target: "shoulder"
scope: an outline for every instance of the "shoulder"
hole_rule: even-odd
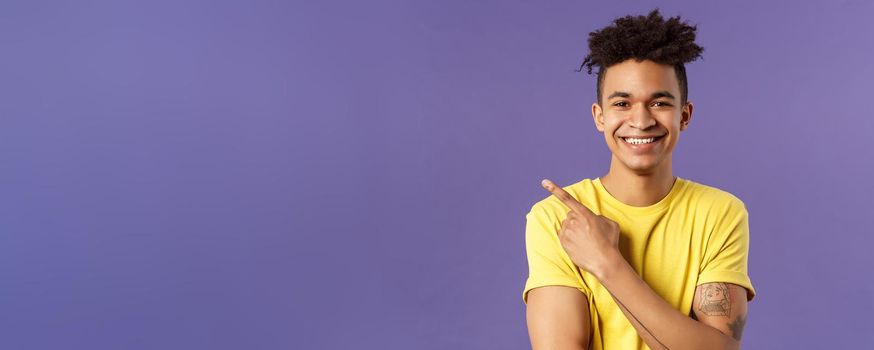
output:
[[[708,211],[714,211],[725,213],[746,213],[747,209],[745,203],[738,197],[732,193],[717,187],[696,182],[688,179],[684,179],[687,184],[687,193],[686,198],[697,206],[701,206]]]

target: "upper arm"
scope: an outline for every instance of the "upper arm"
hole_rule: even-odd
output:
[[[696,287],[692,309],[692,317],[699,321],[712,327],[733,338],[739,342],[741,338],[748,311],[748,300],[746,288],[736,284],[721,282],[702,283]]]
[[[544,349],[588,349],[591,335],[591,328],[588,301],[585,294],[575,288],[564,286],[545,286],[532,289],[528,293],[526,316],[529,335],[533,350]]]

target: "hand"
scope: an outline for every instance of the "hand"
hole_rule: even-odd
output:
[[[576,200],[560,187],[553,184],[550,180],[544,179],[542,185],[570,209],[565,220],[561,223],[561,228],[558,234],[563,248],[576,265],[592,274],[597,278],[601,279],[605,270],[610,267],[616,257],[621,257],[618,248],[620,231],[617,223],[605,217],[594,213],[584,205]]]

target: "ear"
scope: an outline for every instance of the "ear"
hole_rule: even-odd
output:
[[[596,127],[598,131],[603,133],[605,129],[604,124],[603,110],[597,102],[592,104],[592,114]]]
[[[683,107],[681,114],[681,118],[680,131],[683,131],[687,129],[692,118],[692,113],[694,107],[692,101],[688,101]]]

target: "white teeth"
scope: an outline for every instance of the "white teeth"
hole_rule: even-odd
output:
[[[647,138],[643,139],[635,138],[624,138],[625,141],[631,144],[644,144],[652,142],[656,139],[654,138]]]

